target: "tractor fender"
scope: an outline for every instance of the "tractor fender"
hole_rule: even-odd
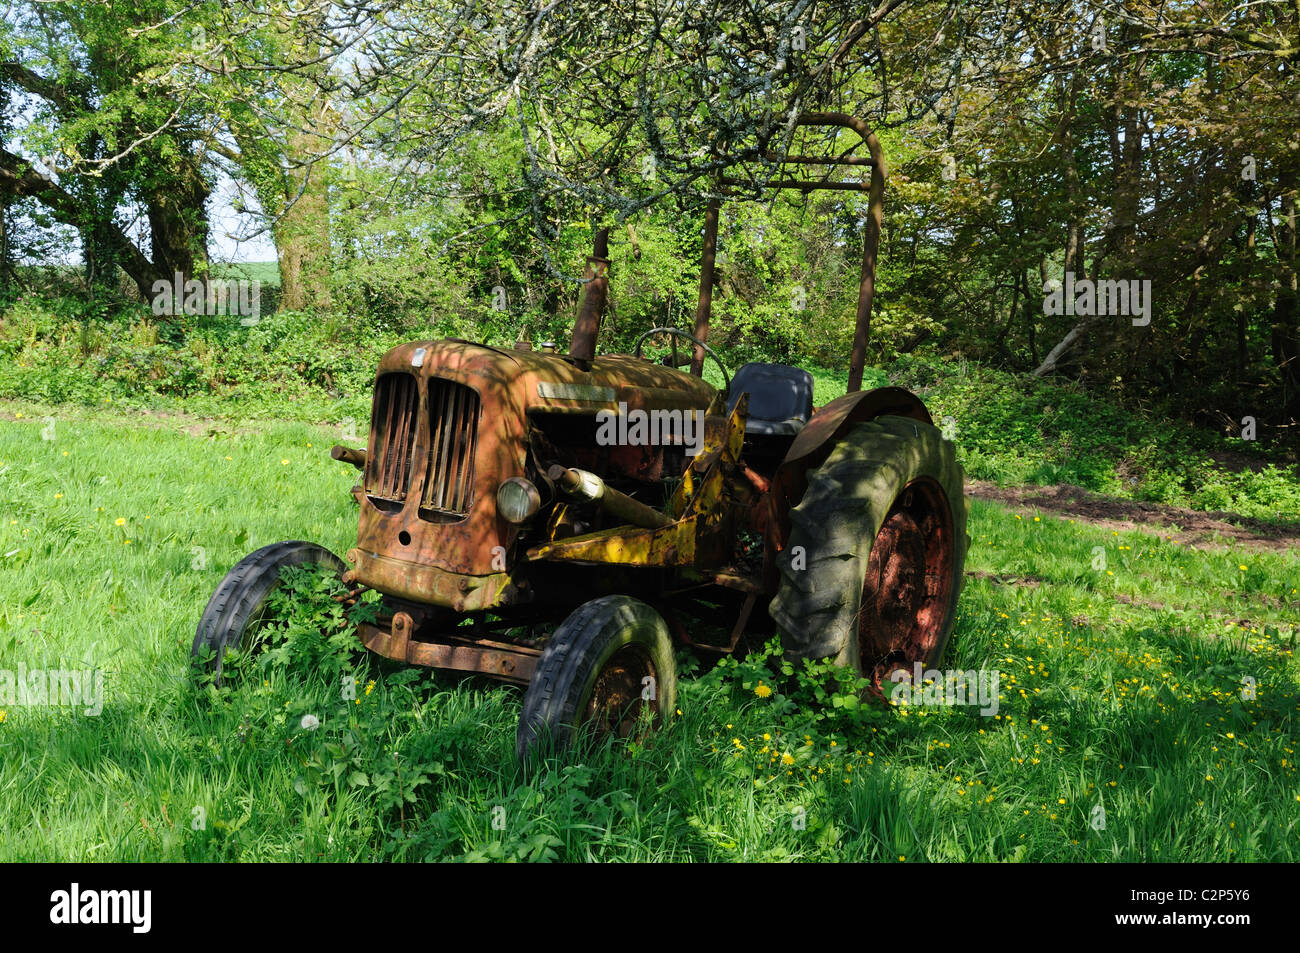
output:
[[[908,417],[933,425],[932,418],[921,399],[903,387],[888,386],[870,390],[849,393],[830,402],[817,410],[795,439],[781,463],[772,482],[768,528],[776,550],[783,549],[789,534],[789,512],[801,499],[807,487],[807,473],[824,462],[841,438],[856,424],[884,415]]]

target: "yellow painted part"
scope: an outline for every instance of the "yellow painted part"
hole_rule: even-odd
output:
[[[748,412],[748,394],[744,394],[738,401],[728,421],[726,442],[723,456],[730,464],[739,461],[743,445]]]
[[[527,551],[527,559],[638,566],[686,566],[694,563],[697,522],[695,516],[655,529],[622,526],[543,544]]]
[[[697,534],[714,530],[723,517],[727,479],[723,464],[733,465],[739,460],[745,435],[748,400],[743,396],[729,417],[725,428],[716,429],[713,441],[706,436],[701,452],[686,470],[666,512],[678,519],[667,526],[651,529],[625,525],[561,540],[553,540],[530,549],[526,555],[529,560],[553,560],[570,562],[638,566],[688,566],[694,563]],[[549,529],[553,533],[559,520],[554,517]]]

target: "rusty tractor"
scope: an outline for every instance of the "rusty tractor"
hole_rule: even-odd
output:
[[[779,162],[870,167],[870,182],[793,179],[782,164],[773,188],[866,190],[869,207],[848,393],[814,408],[811,375],[780,364],[746,363],[732,377],[707,342],[720,202],[711,200],[706,213],[699,299],[694,329],[647,328],[632,354],[596,354],[596,341],[608,284],[607,231],[598,230],[569,351],[521,342],[507,349],[456,339],[412,342],[386,353],[377,368],[366,448],[335,446],[331,455],[361,471],[352,492],[360,507],[357,542],[343,561],[320,546],[298,540],[266,546],[237,563],[214,593],[198,625],[193,652],[210,653],[218,673],[224,653],[244,646],[283,567],[308,562],[335,568],[354,599],[369,589],[381,594],[377,621],[360,625],[357,635],[369,650],[403,663],[481,675],[526,686],[516,742],[521,760],[539,747],[563,748],[585,732],[628,737],[676,706],[675,642],[705,654],[733,653],[749,636],[779,633],[787,658],[830,658],[861,673],[877,695],[895,671],[937,664],[950,635],[967,543],[963,471],[919,398],[898,386],[861,391],[886,171],[879,144],[865,123],[841,113],[812,113],[799,116],[800,125],[845,127],[857,133],[870,155],[784,156]],[[645,339],[683,343],[691,369],[673,353],[657,363],[642,355]],[[702,378],[705,359],[717,362],[725,385],[718,390]],[[718,192],[745,184],[723,177]]]

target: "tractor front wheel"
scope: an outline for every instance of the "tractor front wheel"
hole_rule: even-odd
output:
[[[968,543],[963,472],[952,445],[937,428],[910,418],[886,416],[856,425],[809,476],[807,491],[790,513],[790,540],[779,562],[781,585],[770,607],[789,658],[833,658],[870,681],[876,697],[887,696],[886,684],[895,670],[938,665],[951,633]]]
[[[655,721],[675,708],[676,670],[671,639],[665,622],[651,606],[627,596],[615,595],[592,600],[575,610],[557,629],[545,646],[526,693],[517,733],[517,755],[522,762],[545,746],[560,751],[572,745],[580,733],[588,733],[593,739],[634,736],[642,727],[646,713]]]
[[[197,627],[191,653],[194,658],[202,657],[209,649],[213,653],[210,668],[219,683],[226,651],[240,650],[255,650],[256,632],[264,618],[268,597],[279,584],[281,569],[312,563],[331,568],[341,573],[347,567],[335,554],[316,544],[303,541],[287,541],[268,545],[246,556],[227,573],[209,601]]]

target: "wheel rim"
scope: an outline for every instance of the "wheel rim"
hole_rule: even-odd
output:
[[[884,696],[883,686],[893,671],[911,668],[915,662],[929,662],[948,621],[953,580],[954,540],[951,510],[942,488],[928,477],[907,485],[892,505],[873,544],[864,581],[858,629],[861,671],[871,682],[876,693]]]
[[[629,644],[616,651],[605,663],[597,674],[584,710],[583,726],[597,739],[612,735],[625,739],[636,733],[644,710],[657,717],[659,713],[657,670],[649,653],[644,647],[636,644]],[[654,678],[655,698],[643,699],[646,677]]]

